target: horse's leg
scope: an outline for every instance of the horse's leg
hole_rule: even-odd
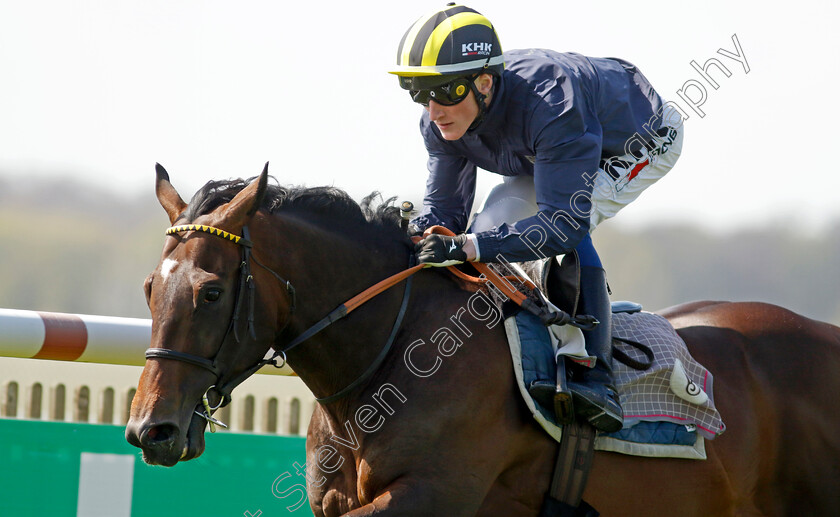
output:
[[[553,457],[552,442],[536,425],[519,398],[509,361],[510,357],[501,341],[491,343],[475,329],[476,343],[467,343],[441,367],[435,378],[436,383],[399,381],[401,393],[406,401],[378,431],[368,434],[350,424],[355,433],[353,449],[337,445],[333,436],[350,437],[344,427],[345,417],[338,418],[318,407],[311,421],[307,439],[310,503],[316,517],[384,515],[389,516],[475,516],[488,494],[499,486],[500,472],[506,476],[504,495],[492,498],[499,504],[488,515],[497,516],[502,507],[506,517],[533,517],[538,511],[541,493],[531,499],[529,494],[536,487],[547,484]],[[340,469],[330,473],[318,469],[320,447],[331,444],[344,460]],[[479,376],[470,368],[481,359],[466,361],[468,353],[481,356],[485,363]],[[323,460],[332,465],[337,464],[337,457]],[[539,460],[546,464],[544,469],[534,468]],[[507,511],[511,506],[529,511]],[[502,359],[486,360],[491,354]],[[519,476],[507,475],[511,471],[519,472]]]
[[[392,516],[500,517],[535,517],[539,511],[543,495],[548,488],[556,454],[557,444],[532,422],[526,421],[524,431],[517,432],[507,440],[498,440],[498,435],[491,440],[473,441],[473,447],[501,457],[508,456],[511,450],[517,451],[517,460],[507,460],[508,467],[488,485],[487,464],[470,464],[461,457],[451,456],[452,464],[443,463],[439,465],[435,476],[423,475],[401,478],[392,483],[368,504],[341,515],[345,517]],[[506,444],[504,449],[497,448],[500,443]],[[487,430],[491,434],[499,430]]]
[[[499,476],[489,491],[476,517],[499,517],[501,508],[505,508],[504,517],[535,516],[541,507],[543,496],[549,489],[550,478],[555,463],[558,445],[540,429],[535,429],[529,444],[519,444],[522,454],[521,461],[512,465]]]
[[[468,480],[459,480],[444,476],[435,479],[414,477],[397,479],[370,503],[341,515],[345,517],[426,517],[430,516],[469,517],[473,516],[483,496],[470,485]]]

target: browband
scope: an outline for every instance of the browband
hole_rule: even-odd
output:
[[[252,247],[252,243],[248,240],[215,227],[204,225],[189,224],[170,227],[165,231],[166,235],[170,235],[181,232],[190,231],[199,231],[218,236],[231,241],[237,244],[248,247]]]

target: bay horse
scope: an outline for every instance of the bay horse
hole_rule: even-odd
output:
[[[532,420],[516,388],[506,337],[496,310],[477,292],[442,270],[423,270],[406,281],[384,292],[286,352],[287,361],[320,402],[314,411],[306,440],[308,497],[315,516],[537,516],[550,479],[558,445]],[[204,451],[204,434],[211,412],[238,382],[257,368],[270,349],[282,350],[341,303],[382,279],[408,268],[414,245],[399,226],[397,210],[388,203],[356,202],[336,188],[284,188],[267,182],[267,167],[255,181],[210,182],[186,204],[172,186],[164,168],[157,167],[156,194],[173,225],[184,225],[167,232],[160,263],[144,284],[153,320],[151,347],[131,409],[125,438],[141,449],[146,463],[170,466],[199,456]],[[583,498],[606,516],[749,516],[836,515],[840,502],[840,328],[764,303],[694,302],[662,311],[686,342],[693,356],[715,375],[715,399],[728,431],[706,444],[707,460],[655,459],[597,451]]]

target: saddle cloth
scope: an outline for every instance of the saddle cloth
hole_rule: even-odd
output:
[[[711,374],[691,357],[684,342],[664,318],[651,312],[613,313],[613,336],[644,344],[653,351],[651,367],[640,372],[614,359],[613,368],[625,416],[624,429],[608,434],[599,433],[595,443],[597,449],[642,456],[705,459],[704,439],[712,439],[726,429],[714,405]],[[568,328],[548,330],[537,317],[523,311],[504,319],[518,386],[526,404],[537,421],[550,436],[559,442],[563,430],[555,423],[553,409],[544,407],[531,397],[527,387],[536,380],[554,380],[556,375],[555,353],[565,354],[562,336],[569,334]],[[618,340],[614,340],[614,345],[632,359],[649,361],[643,353]]]

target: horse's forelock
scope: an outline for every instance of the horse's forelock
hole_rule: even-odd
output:
[[[194,194],[180,219],[188,223],[194,222],[199,216],[209,214],[219,207],[231,201],[235,196],[238,193],[247,186],[248,182],[241,179],[233,180],[214,180],[208,182]]]

